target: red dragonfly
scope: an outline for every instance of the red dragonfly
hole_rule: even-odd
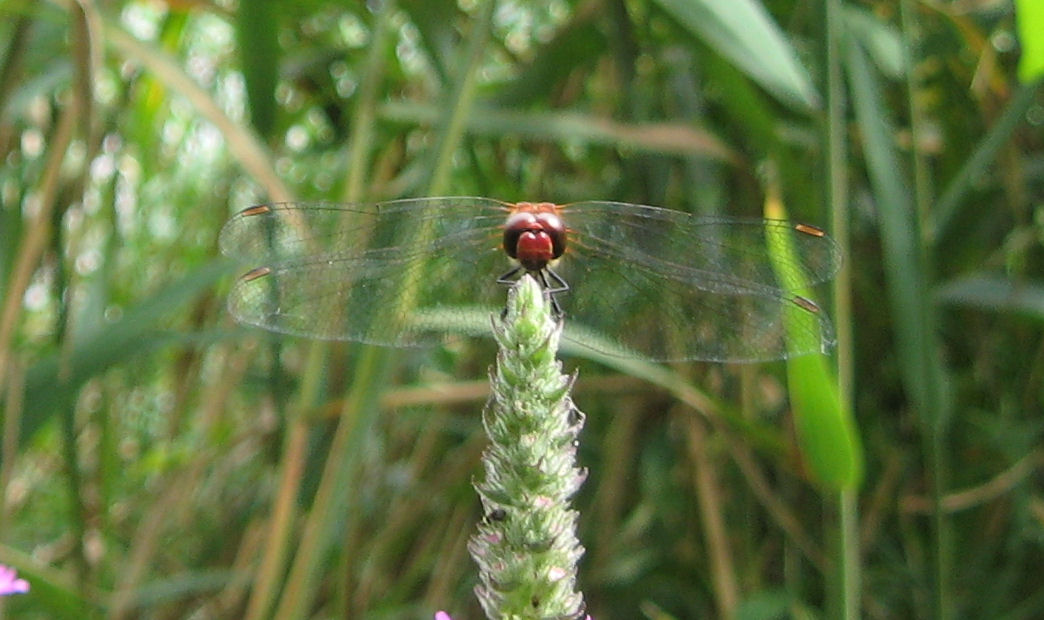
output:
[[[838,245],[816,227],[779,220],[702,217],[650,206],[598,201],[558,205],[547,203],[507,203],[487,198],[447,197],[410,199],[368,204],[282,203],[249,207],[231,218],[220,234],[223,254],[259,265],[237,280],[230,295],[229,310],[241,322],[292,335],[393,346],[418,346],[440,341],[448,331],[489,332],[489,317],[504,308],[506,281],[529,272],[550,292],[556,310],[566,321],[565,338],[604,353],[656,360],[761,361],[827,350],[834,342],[829,320],[815,303],[794,291],[832,278],[841,263]],[[773,241],[785,243],[794,251],[772,258],[769,250]]]

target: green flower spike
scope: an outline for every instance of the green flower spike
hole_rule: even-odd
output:
[[[492,392],[483,414],[483,422],[491,443],[482,456],[486,480],[475,485],[486,513],[468,547],[480,570],[480,582],[475,591],[488,618],[511,620],[582,617],[585,607],[582,594],[576,588],[577,563],[583,552],[576,535],[577,511],[570,509],[569,500],[587,476],[576,464],[577,438],[585,416],[573,406],[569,393],[575,377],[563,375],[556,354],[562,325],[551,318],[551,303],[535,279],[525,275],[511,289],[505,314],[494,322],[494,334],[499,346],[497,365],[491,374]]]

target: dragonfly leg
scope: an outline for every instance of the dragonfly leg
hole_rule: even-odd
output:
[[[507,285],[512,285],[517,279],[516,277],[519,272],[523,270],[520,264],[497,278],[497,283]],[[507,307],[506,306],[502,309],[500,317],[502,321],[507,317]]]
[[[497,283],[502,284],[509,285],[513,284],[517,280],[516,276],[521,270],[522,272],[522,267],[519,265],[507,272],[497,278]]]
[[[563,314],[561,307],[558,302],[556,295],[570,290],[568,283],[548,266],[538,271],[530,272],[537,280],[543,289],[547,292],[552,305],[552,311],[556,318],[561,317]],[[497,282],[501,284],[510,285],[516,283],[519,272],[523,271],[523,266],[518,266],[498,277]],[[506,313],[506,309],[502,313],[502,317]]]
[[[539,272],[541,284],[547,293],[552,305],[552,310],[556,318],[563,317],[563,312],[557,298],[557,294],[566,292],[571,289],[566,281],[549,267],[546,267]]]

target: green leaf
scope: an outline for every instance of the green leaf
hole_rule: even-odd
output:
[[[465,120],[465,129],[470,135],[495,137],[520,136],[530,139],[554,142],[574,141],[584,144],[606,146],[649,153],[691,156],[728,162],[738,160],[738,155],[713,133],[684,123],[622,123],[610,119],[570,112],[519,111],[512,109],[499,109],[475,105]],[[437,124],[441,109],[438,105],[397,101],[391,101],[380,106],[378,113],[382,120],[411,125]]]
[[[882,97],[884,90],[865,53],[856,41],[850,38],[847,42],[845,60],[855,115],[861,129],[862,146],[879,221],[887,288],[892,316],[895,323],[896,345],[906,387],[918,411],[931,424],[943,423],[943,370],[937,351],[937,342],[930,304],[925,293],[928,289],[928,278],[911,189],[906,171],[895,146],[895,129]]]
[[[2,563],[17,569],[18,576],[28,581],[30,585],[29,594],[12,596],[5,601],[5,617],[19,618],[32,617],[92,619],[105,617],[100,604],[87,595],[63,573],[13,548],[4,547],[0,556]]]
[[[444,82],[451,78],[455,50],[460,36],[455,27],[454,19],[459,11],[457,3],[453,0],[403,0],[398,3],[402,10],[407,14],[420,35],[420,43],[431,61],[432,66],[438,73],[439,81]]]
[[[1017,282],[1001,275],[983,274],[976,274],[953,281],[939,288],[936,293],[936,298],[939,302],[980,308],[988,310],[1025,315],[1038,320],[1044,320],[1044,284],[1037,282]]]
[[[820,355],[806,355],[788,359],[786,363],[790,398],[799,445],[814,478],[825,487],[836,490],[855,489],[861,484],[863,473],[863,459],[862,448],[852,413],[841,400],[836,378],[827,365],[827,357]]]
[[[844,21],[846,32],[857,38],[873,59],[879,70],[885,75],[893,79],[900,79],[904,72],[903,44],[901,34],[893,27],[870,12],[859,7],[847,6],[844,12]]]
[[[815,480],[831,490],[854,489],[860,484],[863,474],[862,448],[851,411],[841,398],[836,374],[828,367],[826,355],[811,354],[787,358],[786,362],[789,392],[799,445]],[[794,289],[787,292],[805,297],[807,285],[800,270],[793,266],[801,264],[788,236],[772,235],[767,237],[770,253],[781,282],[794,283]],[[807,344],[796,340],[818,333],[818,320],[801,307],[785,300],[784,319],[789,338],[799,349],[808,350]],[[765,209],[770,217],[785,217],[782,203],[770,196]]]
[[[534,102],[546,101],[576,71],[596,62],[606,47],[606,38],[595,21],[584,20],[571,22],[568,26],[559,31],[553,39],[541,46],[532,59],[522,67],[518,75],[510,82],[503,85],[493,99],[498,104],[518,108]]]
[[[73,401],[83,383],[117,365],[171,343],[189,338],[186,334],[160,328],[158,324],[160,319],[195,298],[219,278],[229,272],[230,262],[216,261],[187,274],[184,278],[160,290],[134,307],[127,310],[121,319],[76,340],[71,353],[57,353],[40,361],[27,371],[26,379],[22,442],[27,442],[61,405]]]
[[[752,79],[783,102],[794,107],[813,109],[818,107],[819,99],[808,73],[798,60],[784,33],[778,27],[761,4],[753,0],[655,0],[658,4],[695,36],[703,40],[718,53],[732,62]]]
[[[281,53],[277,38],[276,3],[271,0],[251,0],[240,2],[236,20],[236,36],[250,111],[251,122],[260,135],[268,137],[274,132],[276,116],[275,92]]]
[[[1019,80],[1027,84],[1032,83],[1044,77],[1044,3],[1040,0],[1015,0],[1015,6],[1021,51],[1018,69]]]

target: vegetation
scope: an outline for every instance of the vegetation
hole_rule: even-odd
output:
[[[235,268],[217,254],[217,234],[231,213],[264,201],[315,200],[354,202],[432,195],[488,196],[506,200],[616,200],[712,215],[788,217],[826,228],[842,247],[845,267],[816,300],[832,315],[839,342],[833,355],[795,363],[657,365],[566,350],[564,367],[579,372],[572,398],[587,415],[577,459],[590,473],[575,500],[584,555],[578,584],[594,618],[957,617],[1044,617],[1044,497],[1041,488],[1044,387],[1044,253],[1044,21],[1039,2],[938,2],[934,0],[585,0],[181,1],[0,0],[0,410],[2,417],[0,563],[14,567],[33,589],[3,602],[8,616],[22,618],[425,618],[444,608],[456,618],[481,618],[468,543],[483,515],[473,485],[486,441],[480,416],[495,348],[490,339],[467,339],[428,349],[394,350],[277,336],[233,323],[223,305]]]

